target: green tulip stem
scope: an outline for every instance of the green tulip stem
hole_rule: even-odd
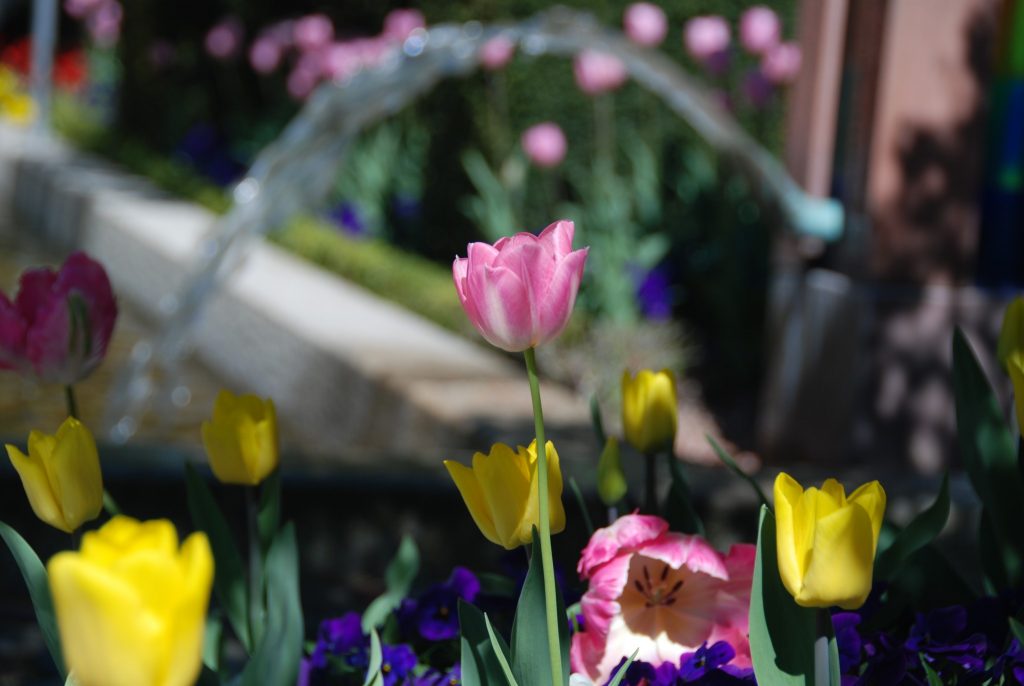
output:
[[[248,533],[249,593],[249,614],[250,634],[253,646],[257,645],[259,639],[262,635],[264,608],[262,593],[263,582],[262,575],[262,556],[258,524],[258,486],[245,486],[245,492]]]
[[[658,515],[656,475],[656,456],[654,453],[645,455],[645,509],[647,514]]]
[[[552,674],[552,686],[559,686],[562,682],[561,652],[559,642],[559,620],[556,605],[556,591],[552,555],[550,521],[550,510],[546,445],[539,381],[534,349],[529,347],[524,353],[532,399],[536,438],[538,485],[538,510],[540,551],[543,575],[548,644]]]
[[[72,385],[69,384],[64,387],[64,392],[67,412],[68,416],[73,418],[78,419],[79,415],[75,393]]]

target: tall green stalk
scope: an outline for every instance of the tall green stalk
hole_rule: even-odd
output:
[[[559,642],[559,619],[557,615],[556,592],[551,543],[549,490],[545,435],[539,383],[534,348],[529,348],[524,352],[533,405],[536,441],[538,480],[538,507],[540,551],[544,584],[544,593],[547,624],[547,633],[553,686],[561,686],[562,678],[561,653]]]

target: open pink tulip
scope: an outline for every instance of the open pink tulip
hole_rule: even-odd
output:
[[[520,352],[552,340],[562,332],[570,317],[583,273],[588,248],[572,251],[574,223],[562,219],[550,225],[537,236],[525,232],[501,239],[492,245],[480,242],[469,243],[467,258],[457,257],[453,264],[453,277],[460,302],[473,325],[489,343],[510,352]]]
[[[623,23],[626,35],[635,43],[645,46],[657,46],[665,39],[668,29],[667,19],[664,11],[657,5],[647,2],[637,2],[628,6],[624,14]]]
[[[701,537],[668,532],[668,522],[655,516],[628,515],[595,532],[581,556],[577,572],[590,583],[581,601],[585,629],[573,635],[570,653],[572,671],[587,676],[596,683],[605,683],[621,660],[638,650],[636,659],[656,665],[678,661],[682,654],[694,651],[707,641],[730,640],[737,653],[737,667],[750,665],[749,645],[745,640],[748,629],[747,617],[754,560],[753,545],[734,546],[726,558],[715,550]]]
[[[83,378],[99,365],[105,355],[117,315],[117,307],[108,278],[102,266],[81,252],[76,252],[67,259],[58,273],[46,268],[31,269],[22,274],[18,293],[13,302],[0,292],[0,367],[32,375],[44,381],[69,385]]]
[[[538,167],[547,168],[556,166],[564,160],[567,150],[567,142],[563,131],[558,125],[552,122],[544,122],[528,128],[521,136],[521,145],[528,158]]]

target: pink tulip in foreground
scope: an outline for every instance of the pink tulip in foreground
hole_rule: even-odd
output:
[[[586,676],[598,684],[605,683],[621,660],[638,650],[636,659],[655,665],[678,661],[683,654],[719,640],[728,640],[736,651],[735,666],[749,667],[748,617],[755,548],[748,544],[735,545],[724,557],[701,537],[669,532],[667,522],[655,516],[627,515],[593,534],[580,559],[577,572],[590,583],[581,601],[585,629],[572,637],[570,656],[572,671]]]
[[[645,46],[657,46],[665,39],[668,29],[667,19],[664,11],[658,6],[648,2],[639,2],[630,5],[624,13],[623,24],[626,35],[635,43]]]
[[[628,76],[626,69],[621,61],[613,55],[593,50],[584,50],[577,55],[574,61],[574,73],[577,84],[582,91],[589,95],[596,95],[615,90],[624,84]]]
[[[572,251],[574,223],[562,219],[550,225],[538,236],[525,232],[501,239],[493,245],[481,242],[469,243],[467,258],[457,257],[453,264],[453,277],[460,302],[473,325],[489,343],[510,352],[520,352],[552,340],[562,332],[570,317],[583,273],[588,248]]]
[[[547,168],[556,166],[564,160],[567,150],[567,141],[561,128],[553,122],[544,122],[531,127],[524,132],[521,138],[521,145],[528,158],[538,167]]]
[[[31,269],[22,274],[18,293],[13,302],[0,292],[0,369],[6,368],[34,376],[46,382],[70,385],[85,377],[99,365],[105,355],[117,315],[117,307],[108,278],[102,266],[81,252],[76,252],[67,259],[58,273],[46,268]]]

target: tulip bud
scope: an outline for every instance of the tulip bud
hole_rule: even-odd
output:
[[[520,446],[516,452],[504,444],[494,444],[489,454],[477,453],[473,456],[471,468],[447,459],[444,464],[456,485],[474,521],[487,539],[510,550],[532,541],[532,529],[539,524],[538,480],[536,440],[527,448]],[[561,498],[563,486],[558,455],[550,440],[546,445],[551,533],[557,533],[565,529],[565,513]]]
[[[604,504],[609,507],[613,506],[625,496],[628,490],[628,485],[621,466],[621,455],[618,441],[614,436],[608,437],[599,459],[597,474],[597,487],[599,496]]]
[[[619,58],[611,54],[593,50],[584,50],[578,54],[574,60],[574,74],[577,85],[583,92],[589,95],[596,95],[616,90],[624,84],[628,76],[625,66]]]
[[[10,460],[20,477],[30,504],[37,517],[46,523],[68,533],[75,531],[84,523],[98,517],[103,505],[103,491],[102,476],[95,441],[87,428],[75,418],[67,418],[54,436],[32,430],[28,440],[28,456],[11,444],[5,446]]]
[[[528,128],[521,136],[521,145],[528,158],[536,165],[543,168],[555,167],[564,160],[567,149],[567,141],[561,128],[553,122],[544,122]]]
[[[207,537],[202,533],[192,534],[179,549],[177,533],[169,520],[142,522],[118,515],[97,531],[85,533],[80,552],[60,552],[49,561],[47,568],[64,658],[77,686],[187,686],[194,683],[200,673],[205,619],[213,577],[213,559]]]
[[[547,342],[558,336],[568,323],[581,280],[588,248],[572,251],[574,223],[562,220],[551,224],[538,236],[526,232],[500,239],[494,245],[478,242],[469,244],[467,258],[457,257],[453,264],[453,277],[460,302],[469,319],[484,338],[493,345],[509,352],[520,352]]]
[[[879,482],[875,481],[862,485],[847,498],[843,486],[833,479],[826,480],[820,490],[812,487],[805,491],[790,475],[779,473],[774,486],[778,566],[783,583],[798,605],[805,607],[829,607],[837,605],[850,611],[862,606],[871,591],[873,566],[886,503],[886,495]]]
[[[279,461],[276,413],[272,400],[250,395],[236,396],[223,389],[216,398],[212,420],[202,423],[202,440],[212,469],[217,479],[225,483],[254,486],[260,484],[277,466]]]
[[[625,438],[637,450],[646,455],[665,450],[671,450],[674,443],[677,429],[677,395],[674,376],[668,369],[657,372],[642,369],[634,379],[627,370],[623,373],[621,385],[622,391],[622,413]]]
[[[648,2],[637,2],[628,6],[624,14],[623,23],[626,35],[636,44],[651,47],[659,45],[667,35],[668,27],[667,19],[664,10],[660,7]]]
[[[489,40],[481,47],[479,56],[482,66],[489,71],[496,71],[502,69],[513,57],[515,53],[516,45],[511,39],[503,35],[499,35]]]

